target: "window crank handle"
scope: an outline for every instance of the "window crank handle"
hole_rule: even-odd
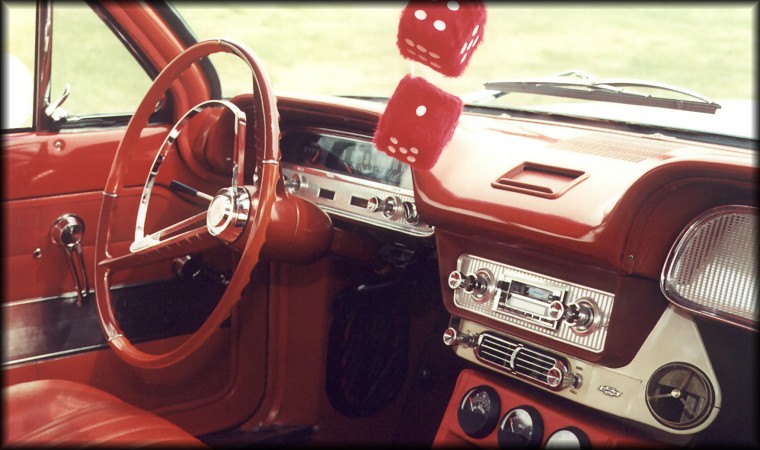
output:
[[[53,243],[64,248],[72,275],[76,285],[77,301],[77,306],[82,306],[89,293],[89,287],[81,243],[85,229],[84,223],[79,216],[72,214],[65,214],[57,219],[53,224],[50,232],[50,236]]]

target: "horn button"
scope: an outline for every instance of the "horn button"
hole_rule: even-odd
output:
[[[210,234],[228,243],[234,242],[242,233],[247,223],[249,216],[251,203],[249,194],[244,188],[240,187],[236,189],[231,187],[220,190],[212,200],[207,213],[207,227]]]

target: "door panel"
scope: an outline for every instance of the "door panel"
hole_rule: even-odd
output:
[[[79,381],[102,388],[132,403],[167,414],[191,429],[206,433],[243,419],[257,403],[263,388],[263,382],[255,382],[257,374],[263,374],[266,363],[263,346],[248,349],[243,359],[240,354],[237,340],[241,322],[235,318],[213,336],[211,341],[185,363],[169,369],[147,371],[134,368],[121,361],[105,343],[95,312],[94,297],[80,309],[73,302],[75,285],[64,250],[52,242],[49,234],[53,222],[63,214],[72,213],[81,217],[85,224],[83,243],[84,258],[91,289],[94,272],[94,241],[105,179],[123,129],[100,132],[71,133],[66,135],[66,150],[52,156],[48,151],[59,136],[22,133],[4,137],[6,197],[3,203],[3,275],[6,281],[3,291],[4,372],[6,385],[41,378],[61,378]],[[159,127],[145,131],[146,141],[126,177],[127,188],[120,200],[121,214],[132,219],[120,221],[114,233],[116,249],[128,247],[134,237],[134,218],[150,164],[167,128]],[[170,283],[183,283],[174,278],[171,260],[115,274],[114,284],[145,286],[145,282],[158,280],[171,289]],[[184,204],[165,188],[156,187],[151,202],[153,222],[171,222],[198,210],[191,203]],[[254,317],[245,320],[255,330],[266,330],[265,295],[260,293],[243,310],[256,310]],[[183,335],[139,344],[148,351],[165,351],[184,339]],[[161,311],[167,299],[158,295],[153,299],[138,298],[139,309]],[[182,313],[198,307],[196,301],[186,294],[186,298],[177,298],[176,310]],[[192,421],[204,407],[218,410],[214,420]],[[250,400],[232,408],[234,396],[230,395],[233,388],[235,393]],[[237,379],[245,375],[252,383],[240,383]],[[7,365],[8,359],[20,359],[17,363]],[[55,356],[44,357],[45,351]]]
[[[105,342],[97,317],[93,292],[89,301],[79,308],[75,302],[75,284],[65,251],[51,240],[50,230],[55,220],[66,213],[80,216],[85,225],[82,247],[90,289],[94,288],[94,246],[103,191],[124,127],[77,127],[73,120],[58,132],[45,121],[40,121],[45,129],[5,132],[2,138],[3,178],[3,293],[0,305],[3,310],[3,362],[4,386],[37,379],[57,378],[78,381],[106,390],[131,403],[159,413],[196,434],[207,433],[234,426],[249,417],[261,402],[265,386],[268,307],[266,266],[252,274],[252,284],[229,319],[198,352],[172,368],[146,370],[135,368],[122,361]],[[219,286],[197,286],[176,276],[171,260],[114,273],[114,307],[127,335],[142,349],[151,353],[165,352],[177,346],[203,321],[209,305],[218,300]],[[136,210],[150,166],[170,126],[161,123],[144,129],[141,136],[142,140],[122,178],[125,188],[118,201],[117,224],[112,234],[114,251],[126,250],[134,238]],[[142,44],[149,45],[147,58],[157,64],[172,58],[178,44],[163,23],[151,22],[157,19],[148,6],[114,6],[115,15],[127,21],[122,30],[155,30],[150,38],[138,37],[134,42],[138,53]],[[154,187],[146,229],[172,223],[199,210],[198,203],[186,202],[164,187]],[[208,92],[197,68],[172,89],[173,105],[185,104],[194,96],[205,97]],[[173,163],[162,166],[162,174],[181,179],[191,173],[176,155]],[[234,259],[230,251],[220,249],[222,261]],[[155,51],[155,46],[173,50],[165,55]],[[79,94],[96,95],[97,89],[87,92],[79,85]],[[37,73],[34,80],[47,80]]]

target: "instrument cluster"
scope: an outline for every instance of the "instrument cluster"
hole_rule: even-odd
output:
[[[433,236],[434,228],[420,220],[415,203],[411,168],[406,164],[390,157],[376,149],[368,137],[322,129],[309,129],[292,130],[284,134],[281,143],[285,184],[290,192],[312,202],[330,214],[419,237]]]

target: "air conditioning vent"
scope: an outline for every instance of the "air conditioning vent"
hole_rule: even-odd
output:
[[[553,389],[560,389],[568,386],[562,379],[568,375],[568,365],[566,360],[525,345],[517,341],[489,332],[484,332],[478,336],[478,343],[475,353],[477,358],[491,366],[495,366],[511,374],[517,375],[535,383]]]
[[[650,411],[659,422],[669,427],[680,430],[692,428],[698,425],[707,419],[714,405],[714,394],[712,386],[705,374],[691,365],[680,363],[672,363],[659,368],[651,377],[647,386],[646,397],[646,402]]]

